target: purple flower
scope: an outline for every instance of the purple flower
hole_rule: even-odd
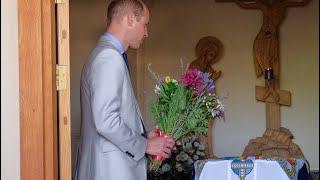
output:
[[[210,74],[208,73],[204,73],[200,71],[198,71],[199,76],[201,76],[203,80],[203,83],[206,88],[207,92],[214,92],[215,88],[215,84],[213,80],[210,78]]]
[[[200,75],[196,69],[189,69],[186,73],[186,74],[182,76],[181,80],[182,80],[184,86],[186,87],[190,86],[194,88],[197,92],[198,93],[200,93],[204,88],[203,79],[201,75]]]

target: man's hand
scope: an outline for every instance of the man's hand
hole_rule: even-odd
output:
[[[157,124],[156,128],[148,132],[148,138],[153,138],[158,136],[158,132],[160,131],[160,128]]]
[[[170,155],[172,150],[175,145],[175,143],[171,136],[167,137],[158,137],[148,138],[147,142],[147,146],[146,153],[152,155],[159,155],[165,158],[168,158]]]

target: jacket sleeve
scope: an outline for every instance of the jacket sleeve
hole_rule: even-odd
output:
[[[146,149],[147,141],[141,134],[136,132],[126,125],[120,116],[120,110],[122,93],[126,66],[122,63],[124,63],[120,54],[114,50],[110,49],[106,49],[97,55],[93,61],[89,75],[90,93],[93,122],[98,133],[116,145],[119,149],[127,154],[137,161],[144,157]],[[132,121],[141,121],[138,119],[132,119]]]

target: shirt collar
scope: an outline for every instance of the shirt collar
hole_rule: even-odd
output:
[[[102,37],[106,40],[108,41],[112,41],[111,42],[120,53],[123,54],[125,51],[123,46],[117,37],[116,37],[110,33],[106,32]]]

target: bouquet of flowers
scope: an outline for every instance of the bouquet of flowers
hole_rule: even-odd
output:
[[[160,128],[159,136],[164,136],[169,133],[175,141],[179,140],[187,134],[192,133],[199,133],[206,134],[209,122],[215,117],[224,118],[223,110],[225,109],[215,93],[215,83],[209,78],[210,74],[199,71],[195,69],[188,69],[185,74],[184,73],[179,81],[178,81],[168,76],[161,78],[155,73],[151,69],[149,64],[148,68],[149,72],[153,75],[157,82],[155,89],[157,96],[156,100],[150,103],[149,106],[150,113],[156,123]],[[150,169],[153,170],[158,169],[163,159],[164,158],[158,156],[151,162]]]
[[[207,144],[200,139],[194,132],[183,137],[180,141],[181,145],[177,146],[177,149],[173,150],[170,158],[164,160],[160,166],[156,171],[148,171],[148,179],[157,180],[164,180],[162,179],[171,180],[180,180],[191,179],[193,170],[193,163],[198,160],[202,160],[208,158],[205,149]],[[149,162],[153,159],[149,158],[148,160]]]

